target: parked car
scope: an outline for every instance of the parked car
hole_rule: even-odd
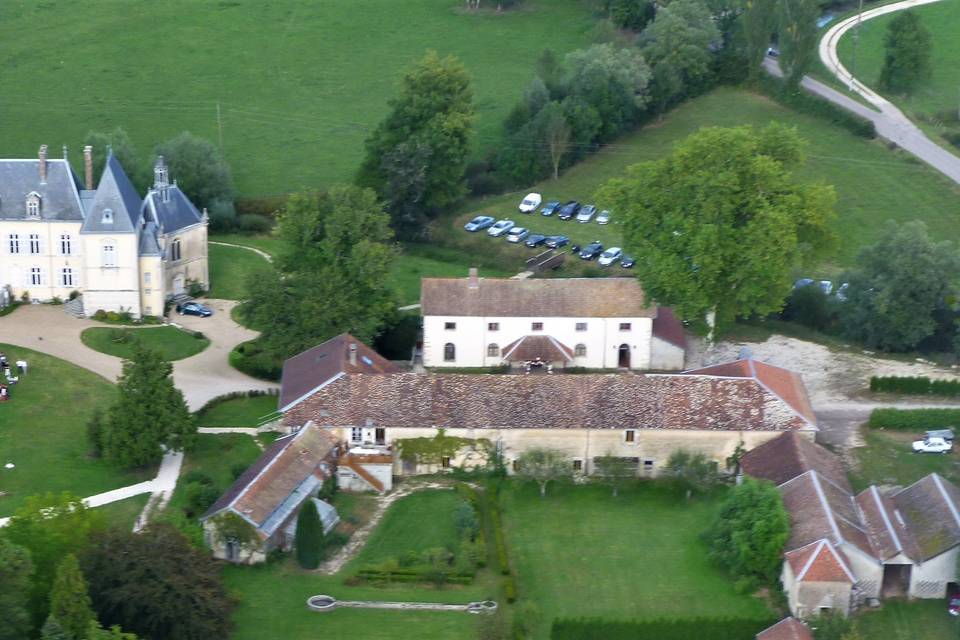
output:
[[[847,300],[847,296],[849,288],[849,283],[845,282],[846,283],[841,283],[836,292],[836,296],[839,301],[844,302]]]
[[[817,283],[819,287],[823,292],[824,294],[829,296],[832,292],[834,287],[832,281],[826,280],[822,280]]]
[[[575,245],[571,245],[571,253],[573,254],[577,254],[579,253],[581,249],[581,245],[577,244],[573,244]]]
[[[778,49],[774,47],[769,47],[766,52],[768,56],[774,57],[778,57],[780,53]]]
[[[187,302],[176,305],[176,311],[181,315],[193,315],[201,317],[209,317],[213,315],[213,311],[208,307],[200,303],[194,302]]]
[[[547,236],[540,234],[531,234],[526,238],[525,245],[532,248],[545,244]]]
[[[495,220],[493,217],[487,216],[477,216],[469,222],[464,225],[464,229],[469,232],[476,232],[490,227],[494,224]]]
[[[498,221],[487,230],[488,235],[495,237],[499,237],[510,231],[514,227],[514,223],[512,220],[504,219]]]
[[[593,205],[586,205],[581,208],[577,215],[577,221],[581,223],[586,223],[591,221],[596,212],[596,207]]]
[[[599,256],[598,263],[602,266],[609,266],[621,259],[622,255],[622,249],[618,247],[610,247]]]
[[[569,237],[562,235],[557,235],[553,236],[550,236],[546,239],[545,244],[547,247],[556,249],[564,246],[569,244]]]
[[[585,260],[592,260],[600,255],[603,251],[603,246],[599,241],[595,241],[585,246],[584,246],[580,252],[579,257]]]
[[[954,439],[954,433],[952,429],[939,429],[937,430],[932,430],[926,431],[924,436],[926,440],[927,439],[937,437],[942,438],[948,442],[952,442]]]
[[[607,210],[603,210],[599,212],[596,218],[597,224],[604,225],[610,223],[610,212]]]
[[[544,216],[551,216],[558,211],[561,207],[561,203],[558,201],[549,201],[541,208],[540,213]]]
[[[558,218],[561,220],[569,220],[577,214],[581,206],[577,201],[569,201],[561,208],[558,214]]]
[[[794,282],[793,289],[795,290],[807,286],[813,285],[816,282],[812,279],[808,278],[802,278]]]
[[[914,441],[912,445],[913,451],[919,453],[949,453],[952,449],[952,443],[940,437],[933,437],[922,440]]]
[[[536,193],[530,193],[520,203],[518,208],[521,213],[532,213],[540,206],[542,199],[540,194]]]
[[[529,230],[525,228],[521,227],[513,227],[508,233],[506,237],[507,241],[513,243],[518,243],[524,240],[529,234]]]
[[[948,613],[952,616],[960,616],[960,594],[954,593],[949,596],[948,601]]]
[[[620,260],[620,264],[622,268],[633,268],[635,265],[635,259],[631,256],[624,254]]]

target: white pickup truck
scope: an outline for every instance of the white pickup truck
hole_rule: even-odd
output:
[[[919,453],[949,453],[952,449],[952,443],[941,437],[930,437],[923,440],[914,441],[912,445],[913,451]]]

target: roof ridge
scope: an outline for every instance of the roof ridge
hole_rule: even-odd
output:
[[[814,487],[821,505],[825,512],[834,534],[839,542],[846,542],[841,534],[832,510],[820,484],[819,479],[819,473],[814,470],[810,470],[811,476],[813,481]]]
[[[903,552],[903,547],[898,535],[895,531],[890,520],[876,485],[870,485],[869,489],[874,500],[877,506],[888,532],[896,544],[898,554]]]
[[[935,484],[937,487],[939,492],[946,503],[954,518],[955,523],[960,527],[960,514],[957,509],[955,504],[950,496],[948,495],[940,477],[935,471],[931,475]]]

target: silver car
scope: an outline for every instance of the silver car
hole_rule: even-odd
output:
[[[530,233],[527,228],[517,227],[513,227],[508,233],[506,238],[508,242],[514,243],[518,243],[522,241],[527,238]]]
[[[611,214],[608,210],[603,210],[596,216],[596,223],[602,225],[608,224],[610,222],[610,218]]]
[[[514,226],[514,222],[508,219],[504,219],[498,221],[487,230],[488,235],[495,237],[499,237],[510,231]]]
[[[591,221],[596,212],[596,207],[593,205],[586,205],[581,208],[576,217],[577,222],[582,223],[586,223]]]

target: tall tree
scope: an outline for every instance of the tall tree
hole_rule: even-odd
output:
[[[705,454],[699,452],[695,453],[680,449],[673,452],[669,457],[666,466],[668,473],[686,487],[688,500],[693,492],[704,492],[719,480],[715,463],[707,458]]]
[[[8,540],[0,534],[0,622],[0,640],[19,640],[29,636],[30,626],[30,615],[27,607],[33,566],[28,550]]]
[[[92,610],[86,582],[82,573],[76,556],[71,553],[66,555],[57,568],[50,595],[50,617],[60,625],[69,640],[85,640],[88,634],[90,625],[97,622]]]
[[[780,54],[779,61],[789,87],[797,87],[812,60],[819,39],[816,21],[820,11],[817,0],[779,0],[779,38]]]
[[[930,77],[931,71],[931,57],[932,43],[930,33],[922,23],[918,14],[911,9],[900,13],[889,23],[884,40],[885,56],[880,78],[881,87],[897,92],[911,92],[919,82]]]
[[[312,500],[306,500],[297,517],[295,537],[295,550],[298,563],[305,569],[316,569],[319,565],[322,556],[323,540],[324,536],[322,523],[316,506]]]
[[[196,434],[196,421],[188,409],[182,393],[175,387],[171,378],[172,366],[157,351],[137,342],[134,346],[133,359],[123,362],[123,371],[118,381],[118,399],[109,410],[102,439],[104,458],[121,467],[137,467],[159,463],[165,449],[180,450],[192,447]]]
[[[790,289],[792,271],[806,260],[819,256],[831,246],[834,194],[832,187],[795,182],[790,171],[802,164],[802,142],[795,130],[774,123],[757,132],[750,127],[703,129],[677,144],[669,157],[628,167],[627,176],[609,181],[596,195],[603,207],[619,211],[624,221],[624,242],[632,254],[642,256],[638,276],[647,294],[661,304],[675,306],[686,320],[705,318],[711,331],[716,319],[726,324],[738,316],[762,315],[779,310]]]
[[[184,132],[157,146],[154,153],[163,156],[168,166],[170,180],[177,180],[178,186],[198,208],[207,208],[222,207],[224,203],[232,203],[235,193],[230,169],[221,151],[209,141],[195,136],[188,132]]]
[[[251,299],[247,306],[247,317],[257,326],[266,327],[259,340],[262,347],[278,359],[283,359],[347,330],[362,341],[369,342],[379,333],[395,307],[393,295],[386,282],[395,254],[388,218],[372,190],[353,187],[340,187],[323,194],[296,194],[290,198],[276,228],[283,247],[272,271],[258,274],[250,280]]]
[[[84,550],[94,535],[102,532],[106,525],[103,515],[97,511],[87,508],[81,499],[66,492],[59,494],[50,493],[27,498],[23,506],[15,512],[4,532],[9,541],[28,550],[34,566],[29,593],[29,607],[34,629],[39,629],[49,614],[49,596],[57,567],[67,554],[78,554]]]
[[[759,75],[777,25],[778,11],[778,0],[746,0],[745,9],[741,15],[742,29],[745,45],[745,51],[748,64],[748,77],[755,81]]]
[[[75,638],[68,634],[56,618],[51,615],[46,620],[41,628],[41,640],[75,640]]]
[[[110,149],[136,187],[142,192],[148,185],[148,171],[129,136],[123,128],[118,126],[110,132],[89,131],[84,138],[84,145],[92,146],[93,172],[95,186],[102,174],[106,161],[108,148]]]
[[[547,448],[532,448],[522,453],[518,460],[519,474],[523,477],[536,482],[539,486],[541,497],[545,497],[547,487],[550,482],[570,477],[572,473],[572,466],[569,460],[563,452]]]
[[[434,216],[461,198],[465,192],[464,173],[473,114],[472,95],[469,78],[462,64],[451,56],[442,59],[432,50],[403,77],[400,95],[390,102],[391,111],[366,141],[366,155],[358,174],[358,185],[375,189],[386,200],[388,177],[384,170],[383,158],[405,143],[414,148],[422,145],[430,149],[425,163],[422,206],[426,218]],[[395,203],[388,199],[388,209],[393,212]],[[402,226],[397,231],[410,231],[408,227]]]
[[[569,148],[572,132],[561,104],[556,102],[552,102],[540,113],[543,120],[543,133],[550,156],[553,169],[553,180],[558,179],[560,165]]]
[[[603,456],[595,458],[595,476],[607,483],[611,486],[613,496],[617,497],[621,486],[628,480],[636,477],[637,473],[637,464],[626,458],[612,455],[610,452]]]
[[[186,537],[170,525],[158,523],[137,534],[121,530],[110,530],[96,539],[80,560],[84,573],[88,578],[91,598],[98,616],[105,625],[116,625],[146,638],[176,638],[180,640],[205,640],[229,637],[232,604],[221,579],[221,569],[208,553],[194,548]]]
[[[846,334],[870,347],[890,351],[905,351],[913,348],[936,331],[938,318],[949,308],[957,293],[959,284],[957,274],[960,269],[960,254],[950,241],[936,242],[929,238],[924,222],[914,221],[899,226],[891,220],[876,243],[861,250],[856,259],[856,268],[844,277],[849,283],[846,301],[843,306],[843,317]]]

